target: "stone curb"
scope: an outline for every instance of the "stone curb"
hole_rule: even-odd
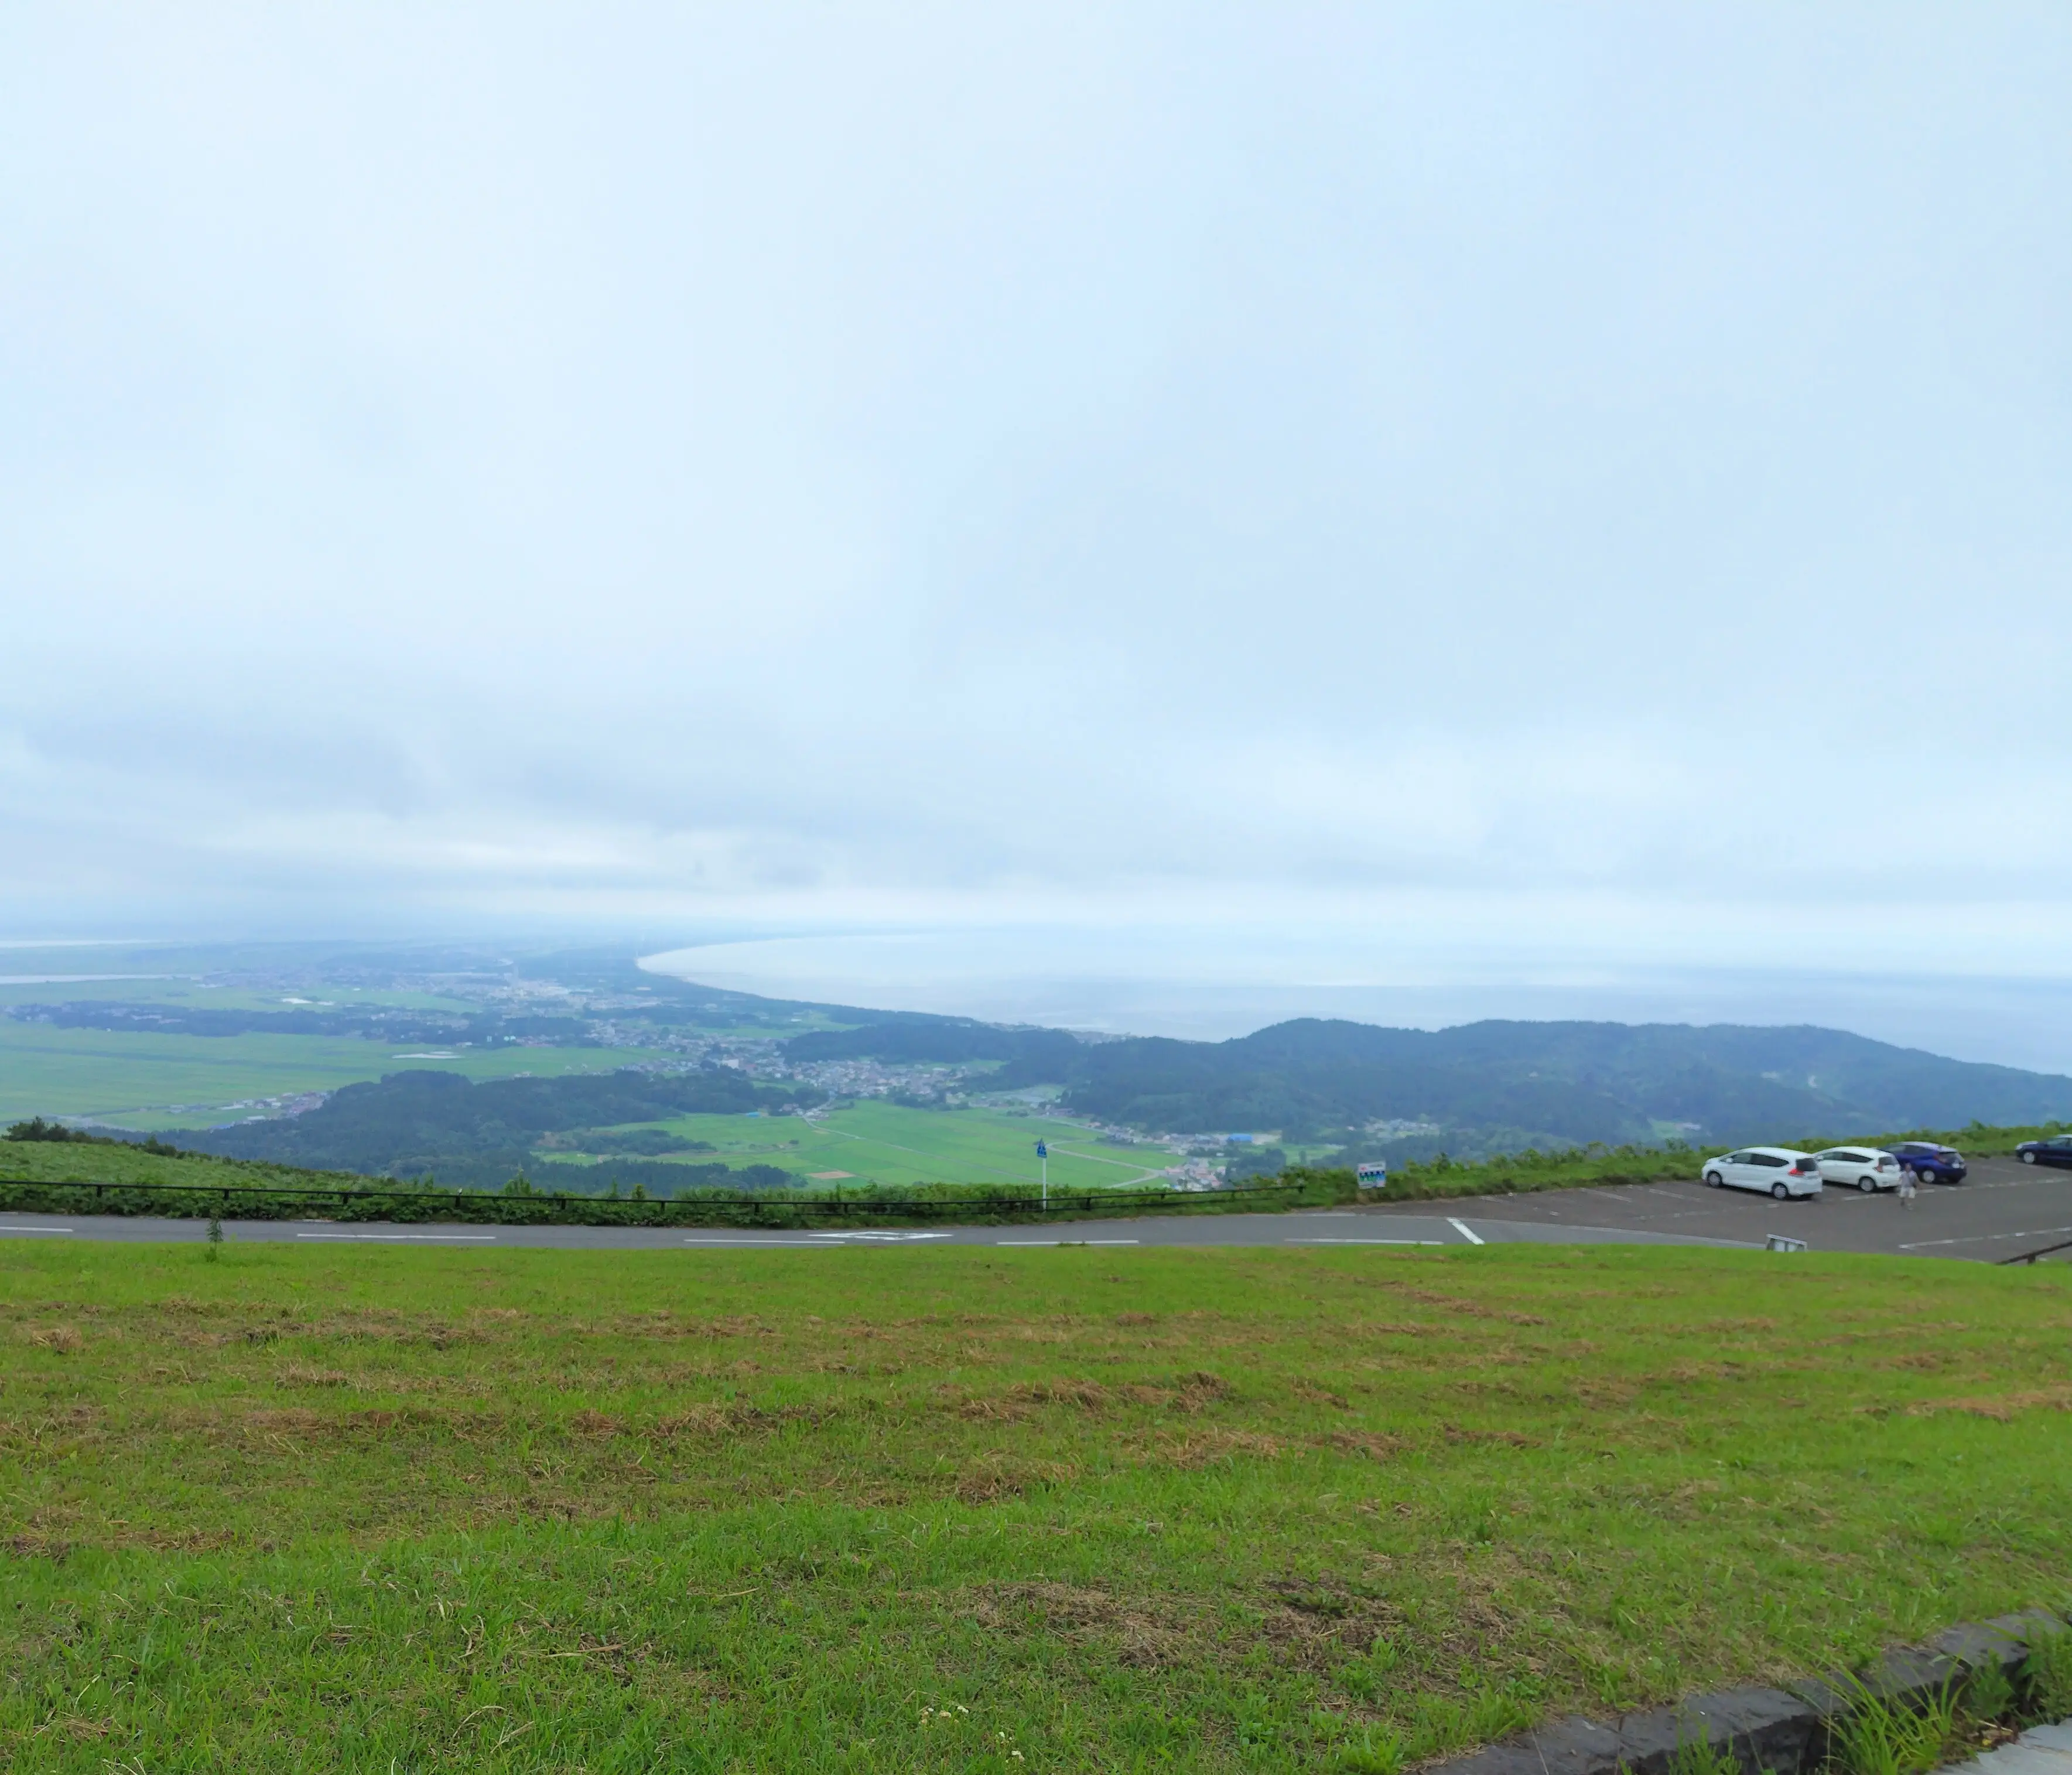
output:
[[[1873,1695],[1906,1707],[1918,1705],[1990,1662],[2013,1675],[2027,1658],[2029,1637],[2037,1631],[2063,1631],[2068,1624],[2053,1613],[2035,1610],[1950,1629],[1925,1648],[1889,1651],[1860,1678],[1804,1678],[1782,1688],[1753,1687],[1702,1696],[1672,1707],[1627,1715],[1608,1726],[1578,1716],[1557,1721],[1522,1737],[1437,1765],[1429,1775],[1665,1775],[1679,1747],[1696,1743],[1733,1756],[1747,1775],[1798,1775],[1816,1769],[1828,1756],[1834,1723],[1847,1712],[1859,1683]]]

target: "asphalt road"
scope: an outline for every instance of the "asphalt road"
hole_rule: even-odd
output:
[[[640,1228],[224,1221],[226,1239],[243,1241],[578,1249],[832,1249],[844,1246],[935,1243],[1018,1247],[1174,1245],[1300,1246],[1462,1244],[1525,1240],[1540,1242],[1711,1243],[1681,1234],[1494,1222],[1475,1224],[1441,1214],[1383,1218],[1371,1209],[1275,1214],[1189,1215],[1054,1222],[1047,1226],[978,1226],[761,1232],[718,1228]],[[205,1222],[193,1220],[10,1214],[0,1217],[0,1237],[195,1243],[205,1238]]]
[[[1577,1189],[1282,1214],[1172,1216],[1054,1223],[1050,1226],[850,1230],[791,1233],[673,1229],[225,1221],[231,1240],[482,1248],[492,1246],[567,1249],[829,1249],[844,1246],[949,1243],[1004,1247],[1179,1245],[1336,1247],[1544,1243],[1664,1243],[1760,1247],[1774,1232],[1804,1239],[1811,1249],[1992,1260],[2072,1237],[2072,1173],[2026,1168],[2011,1160],[1976,1161],[1966,1185],[1924,1188],[1911,1210],[1890,1194],[1871,1197],[1830,1187],[1817,1202],[1787,1203],[1691,1182]],[[204,1222],[193,1220],[12,1214],[0,1215],[0,1238],[194,1243],[205,1237]]]

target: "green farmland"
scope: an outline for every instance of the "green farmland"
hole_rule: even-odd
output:
[[[202,1036],[55,1027],[0,1020],[0,1120],[32,1116],[92,1116],[135,1128],[204,1126],[228,1120],[229,1106],[268,1098],[322,1091],[417,1066],[436,1067],[477,1079],[610,1070],[627,1058],[617,1050],[593,1047],[458,1049],[373,1042],[355,1037],[261,1034]],[[183,1114],[171,1111],[172,1105],[191,1106]]]
[[[759,1162],[777,1165],[808,1179],[902,1185],[942,1181],[1037,1185],[1040,1171],[1034,1146],[1040,1138],[1050,1146],[1049,1176],[1053,1187],[1074,1191],[1137,1181],[1174,1162],[1174,1156],[1159,1146],[1108,1146],[1082,1125],[1035,1112],[1024,1116],[980,1108],[936,1111],[866,1099],[813,1118],[693,1115],[652,1124],[713,1148],[713,1155],[734,1163]],[[848,1173],[841,1180],[824,1177],[832,1171]]]
[[[1605,1247],[1383,1251],[834,1249],[808,1253],[438,1251],[381,1247],[43,1246],[0,1244],[0,1547],[10,1608],[0,1612],[0,1765],[23,1771],[785,1771],[1391,1770],[1572,1710],[1604,1713],[1845,1662],[1960,1621],[2072,1597],[2072,1468],[2062,1459],[2072,1347],[2072,1275],[1948,1263]]]
[[[1038,1175],[1033,1143],[1040,1136],[1051,1142],[1051,1186],[1060,1192],[1114,1187],[1145,1178],[1149,1166],[1172,1162],[1162,1148],[1104,1148],[1083,1128],[1052,1118],[994,1116],[980,1112],[937,1112],[868,1101],[831,1112],[825,1122],[742,1115],[687,1116],[656,1124],[714,1149],[687,1155],[694,1161],[772,1164],[792,1171],[815,1190],[874,1183],[896,1186],[942,1182],[1035,1184]],[[126,1144],[27,1142],[0,1145],[0,1170],[11,1177],[134,1182],[222,1182],[228,1161],[209,1158],[159,1157]],[[230,1169],[254,1173],[233,1181],[307,1185],[314,1176],[290,1168],[238,1162]],[[565,1176],[558,1168],[576,1155],[552,1151],[533,1173],[544,1186]]]
[[[0,1006],[58,1003],[161,1005],[171,1009],[273,1012],[302,1008],[344,1010],[387,1009],[467,1013],[478,1008],[471,1001],[426,992],[384,988],[377,990],[327,984],[319,999],[268,988],[204,985],[186,977],[166,979],[126,978],[57,981],[0,981]]]

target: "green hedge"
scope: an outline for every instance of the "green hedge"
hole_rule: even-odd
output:
[[[833,1196],[700,1192],[664,1199],[541,1193],[528,1188],[493,1194],[381,1186],[360,1178],[342,1188],[283,1190],[179,1182],[155,1186],[117,1181],[39,1183],[0,1178],[0,1211],[197,1218],[216,1214],[227,1219],[534,1226],[812,1227],[906,1226],[948,1220],[966,1224],[1029,1223],[1172,1212],[1226,1213],[1272,1211],[1342,1198],[1335,1185],[1292,1178],[1247,1190],[1053,1192],[1047,1208],[1025,1189],[985,1185],[939,1185],[902,1190],[871,1189]]]

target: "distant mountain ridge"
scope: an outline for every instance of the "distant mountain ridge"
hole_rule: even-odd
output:
[[[1086,1044],[1050,1030],[1005,1030],[948,1017],[931,1025],[910,1017],[898,1024],[796,1037],[785,1050],[800,1059],[847,1054],[913,1060],[1002,1059],[988,1085],[1000,1089],[1060,1084],[1070,1109],[1128,1126],[1180,1133],[1272,1128],[1301,1140],[1395,1119],[1560,1143],[1659,1140],[1666,1124],[1679,1124],[1694,1142],[1728,1142],[1971,1123],[2028,1124],[2072,1116],[2072,1078],[1953,1059],[1823,1028],[1489,1021],[1431,1032],[1321,1019],[1297,1019],[1220,1043],[1141,1037]]]

